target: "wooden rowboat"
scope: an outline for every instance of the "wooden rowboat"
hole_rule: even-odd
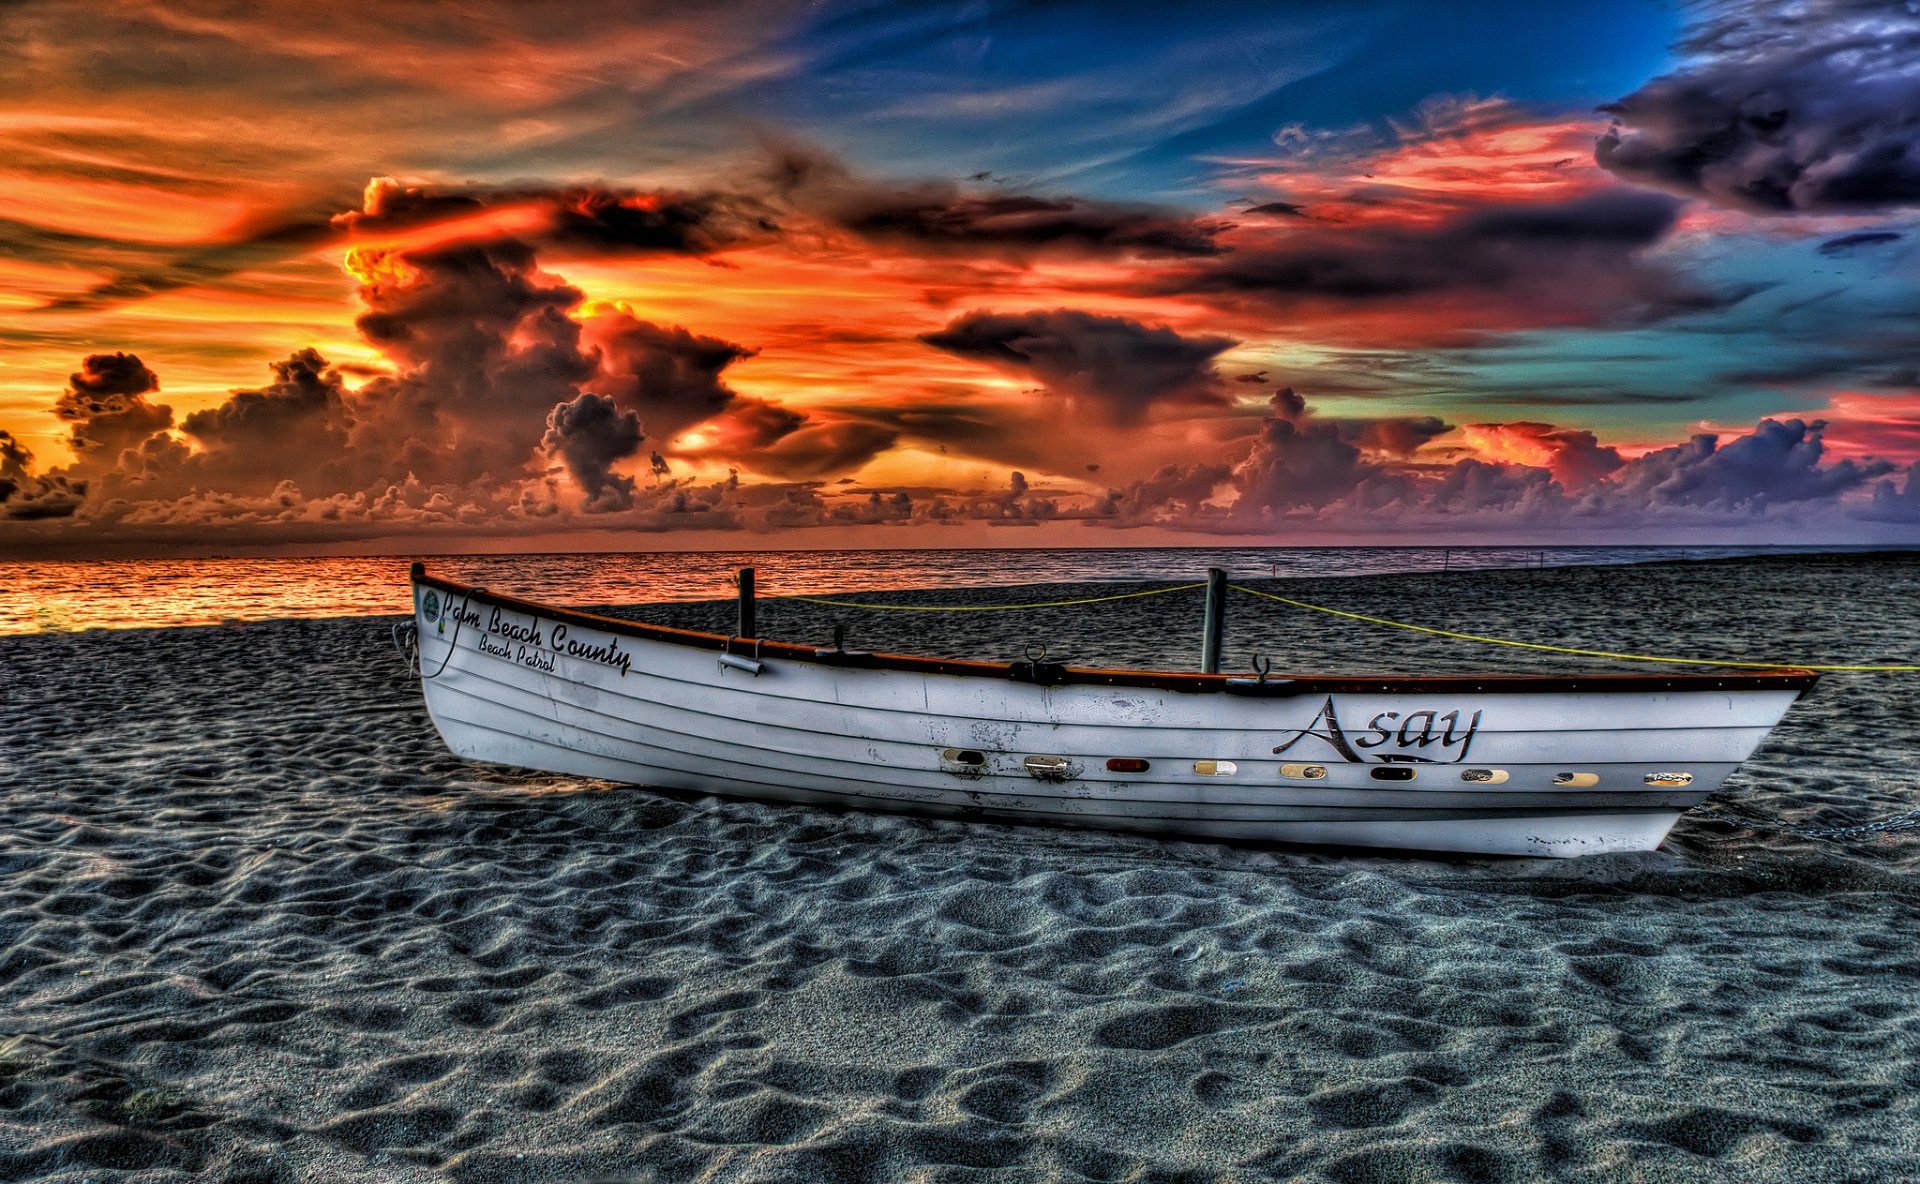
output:
[[[464,758],[622,782],[783,801],[1127,830],[1194,838],[1521,855],[1567,856],[1657,848],[1680,814],[1715,792],[1818,676],[1795,670],[1686,675],[1251,678],[870,654],[647,625],[518,599],[430,575],[417,563],[412,572],[418,654],[427,709],[450,749]]]

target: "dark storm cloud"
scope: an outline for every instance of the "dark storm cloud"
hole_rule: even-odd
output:
[[[111,401],[118,397],[136,396],[159,389],[157,375],[136,356],[123,352],[96,354],[85,358],[81,370],[69,376],[69,391],[56,405],[63,419],[80,419],[114,409]]]
[[[1884,245],[1898,241],[1903,237],[1902,233],[1887,231],[1869,231],[1845,235],[1825,241],[1817,249],[1822,256],[1833,257],[1849,254],[1859,249]]]
[[[994,251],[1083,253],[1088,255],[1201,256],[1221,254],[1223,248],[1213,240],[1220,227],[1156,210],[1074,198],[1047,198],[1018,195],[969,195],[935,186],[897,192],[861,194],[834,205],[832,219],[854,234],[875,243],[957,254],[989,253]]]
[[[1060,457],[1059,440],[1041,425],[1048,422],[1031,414],[1010,415],[1000,408],[966,404],[917,403],[853,406],[846,409],[846,415],[895,428],[902,435],[945,454],[951,449],[1003,464],[1045,468],[1058,463]]]
[[[361,390],[350,450],[378,472],[407,472],[460,483],[491,475],[502,479],[528,463],[544,434],[548,410],[577,396],[578,386],[597,371],[597,359],[581,347],[579,323],[567,314],[584,299],[580,290],[539,275],[532,249],[522,242],[507,240],[406,253],[359,289],[369,310],[355,321],[363,336],[395,363],[396,375],[371,379]]]
[[[1605,107],[1620,123],[1598,142],[1597,162],[1624,179],[1706,198],[1722,205],[1766,213],[1862,211],[1920,204],[1920,15],[1910,6],[1853,0],[1706,7],[1681,48],[1693,54],[1688,64]]]
[[[644,438],[637,413],[617,408],[612,399],[591,393],[583,393],[573,400],[552,407],[542,445],[563,461],[585,495],[588,512],[628,510],[633,506],[635,479],[610,471],[613,464],[637,453]]]
[[[857,178],[841,163],[805,147],[777,147],[768,180],[794,206],[872,243],[932,254],[1025,256],[1041,254],[1155,257],[1208,256],[1226,249],[1214,240],[1226,224],[1205,221],[1157,207],[1080,198],[967,191],[949,183],[935,181],[897,185]]]
[[[723,412],[738,396],[722,380],[723,371],[737,361],[752,356],[755,351],[729,341],[641,320],[621,311],[590,318],[586,325],[586,340],[600,354],[598,389],[622,408],[637,412],[647,434],[664,443],[685,429]]]
[[[1282,201],[1273,201],[1249,207],[1245,212],[1249,214],[1272,218],[1307,218],[1304,205]]]
[[[1661,241],[1673,227],[1681,203],[1667,196],[1618,188],[1563,202],[1485,207],[1433,229],[1328,230],[1299,235],[1274,248],[1242,250],[1219,259],[1200,262],[1151,283],[1150,290],[1163,294],[1219,295],[1286,307],[1308,302],[1381,306],[1427,297],[1477,292],[1503,301],[1484,312],[1527,317],[1582,310],[1612,317],[1628,307],[1646,315],[1714,307],[1730,299],[1695,289],[1639,258],[1639,253]]]
[[[54,415],[71,425],[69,443],[83,467],[113,467],[122,451],[173,425],[171,407],[149,403],[145,395],[158,389],[158,378],[136,355],[118,352],[111,354],[96,354],[85,357],[81,370],[69,376],[69,388],[54,402]]]
[[[356,324],[391,366],[352,392],[318,352],[308,348],[273,366],[274,382],[188,416],[174,436],[172,409],[147,402],[159,379],[132,353],[90,355],[54,408],[72,426],[75,468],[38,479],[31,505],[41,517],[61,501],[48,481],[74,479],[62,492],[67,505],[88,493],[91,515],[203,515],[224,522],[373,519],[415,526],[554,514],[548,461],[559,458],[592,511],[636,509],[634,483],[611,467],[636,452],[652,421],[674,431],[713,417],[736,400],[720,373],[751,350],[616,312],[575,319],[583,293],[541,271],[530,244],[498,238],[426,250],[363,252],[353,260],[366,310]],[[864,462],[878,433],[821,428],[788,444],[799,423],[767,441],[784,469],[812,473],[850,456]],[[24,460],[15,458],[8,473],[8,514],[23,517],[29,504]]]
[[[945,329],[919,336],[922,342],[955,355],[975,359],[1006,372],[1031,377],[1052,391],[1101,410],[1116,423],[1139,422],[1151,408],[1164,403],[1224,404],[1214,358],[1238,342],[1223,336],[1186,337],[1167,327],[1069,309],[1014,313],[971,312],[951,322]]]
[[[563,192],[554,206],[554,222],[545,240],[560,253],[619,255],[675,254],[704,256],[775,236],[781,228],[772,210],[753,198],[721,193],[677,194],[623,194],[615,191],[587,189]]]

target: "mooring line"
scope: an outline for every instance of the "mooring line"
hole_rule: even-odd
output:
[[[944,606],[865,604],[798,595],[771,596],[763,598],[769,600],[789,600],[838,607],[878,611],[936,612],[999,612],[1076,606],[1163,595],[1205,587],[1205,581],[1172,587],[1083,599],[1008,605],[966,606]]]
[[[1920,665],[1827,665],[1781,662],[1762,662],[1689,658],[1591,650],[1498,638],[1440,629],[1345,611],[1283,597],[1240,585],[1229,585],[1233,590],[1298,608],[1362,622],[1438,636],[1481,643],[1580,656],[1658,663],[1773,670],[1804,670],[1826,672],[1870,672],[1907,673],[1920,672]]]

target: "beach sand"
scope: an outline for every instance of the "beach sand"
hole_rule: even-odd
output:
[[[1920,831],[1817,840],[1691,815],[1659,853],[1562,861],[1434,858],[1214,845],[757,804],[470,765],[445,753],[379,618],[0,638],[0,1180],[19,1181],[959,1181],[1050,1179],[1108,1181],[1920,1180]],[[1911,557],[1817,557],[1622,568],[1434,574],[1262,584],[1299,599],[1446,628],[1606,649],[1804,662],[1915,662],[1920,655],[1920,564]],[[1920,807],[1920,675],[1834,675],[1802,701],[1716,803],[1722,816],[1757,825],[1846,825]],[[1197,592],[1076,609],[937,617],[767,603],[764,634],[812,640],[844,621],[853,646],[1009,659],[1043,643],[1054,661],[1192,666],[1199,639]],[[1236,597],[1228,664],[1268,654],[1279,671],[1611,670],[1597,662],[1404,634]],[[1111,593],[1104,585],[966,592],[978,604]],[[634,615],[725,628],[728,606],[679,604]]]

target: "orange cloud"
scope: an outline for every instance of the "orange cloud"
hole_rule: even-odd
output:
[[[1421,225],[1434,223],[1466,207],[1498,202],[1566,201],[1612,184],[1614,179],[1593,162],[1594,144],[1605,125],[1592,116],[1543,118],[1505,101],[1441,98],[1424,105],[1409,124],[1395,124],[1385,138],[1364,134],[1324,141],[1280,135],[1281,146],[1296,150],[1279,160],[1237,162],[1264,188],[1296,205],[1311,219],[1349,224]]]

